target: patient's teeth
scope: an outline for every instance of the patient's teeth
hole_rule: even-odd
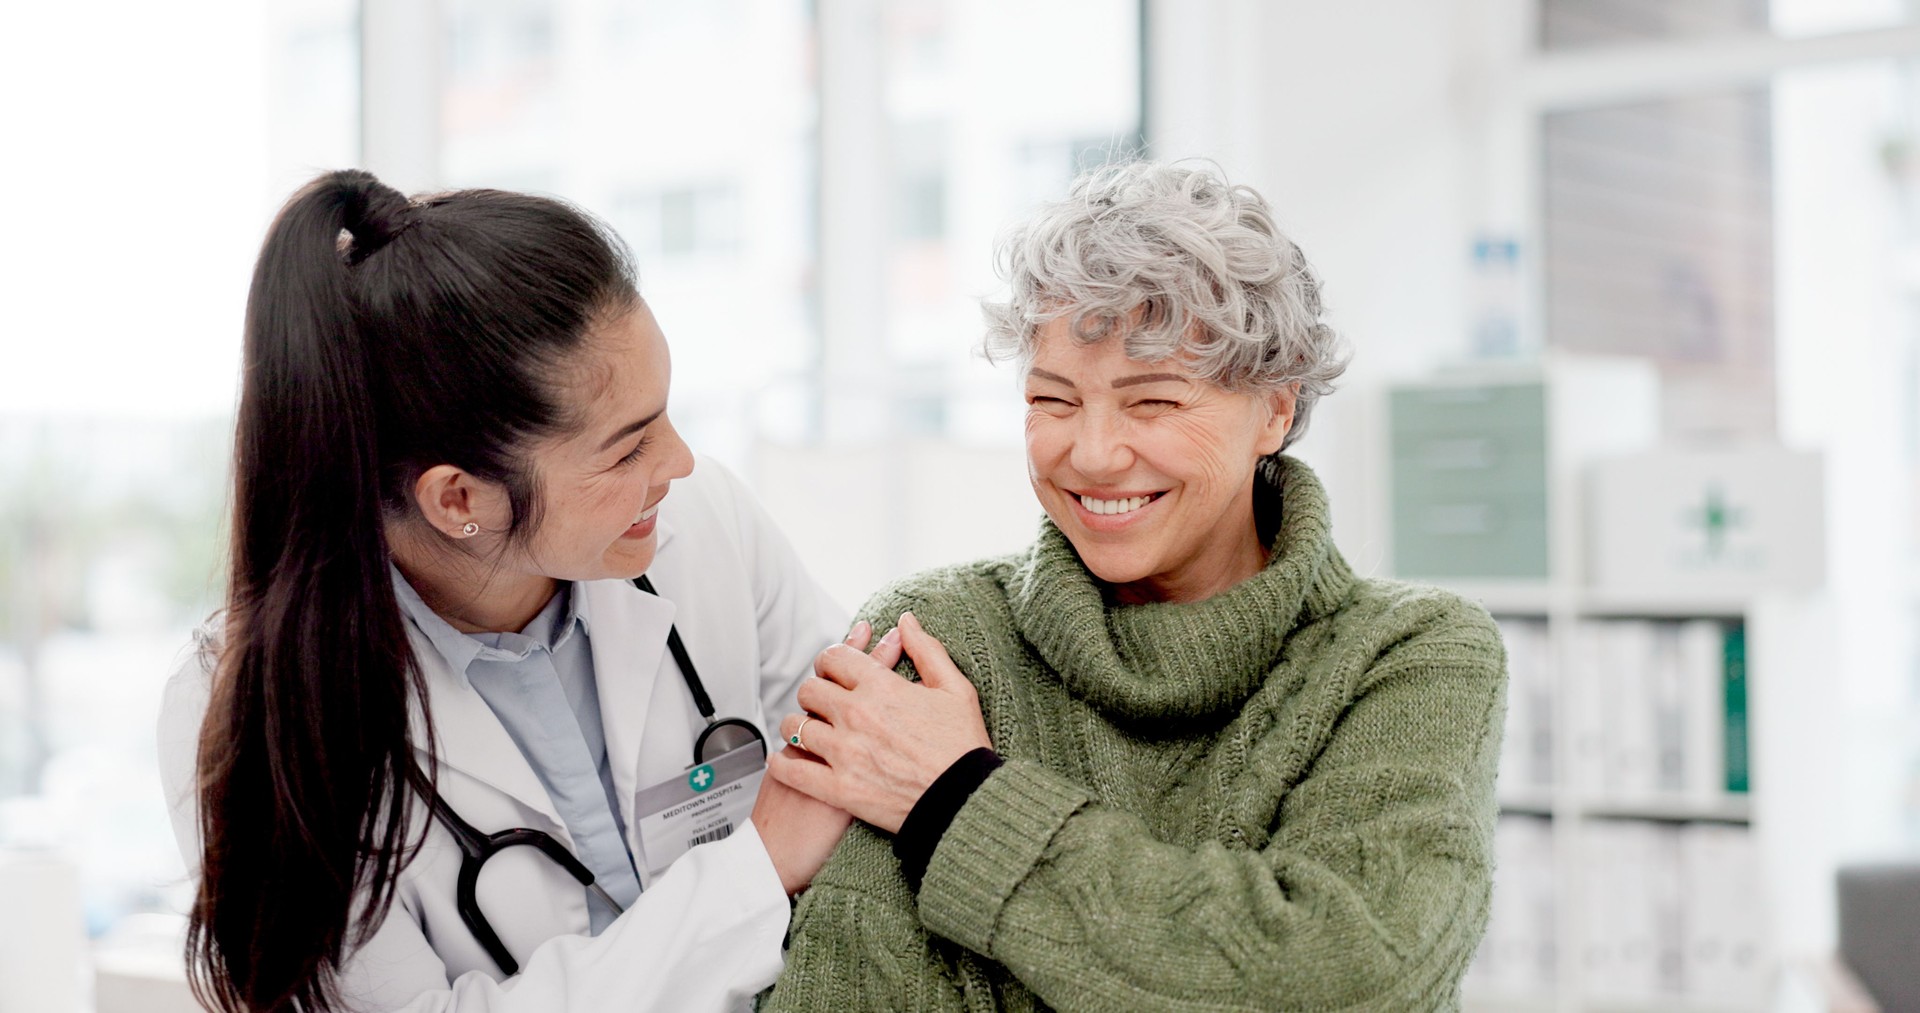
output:
[[[1097,499],[1083,494],[1079,498],[1084,508],[1093,514],[1107,515],[1128,513],[1139,509],[1153,501],[1154,496],[1137,496],[1114,500]]]

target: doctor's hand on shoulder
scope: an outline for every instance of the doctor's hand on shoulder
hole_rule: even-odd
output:
[[[848,813],[796,790],[771,777],[763,778],[751,816],[783,887],[790,896],[804,890],[840,841],[852,819]]]

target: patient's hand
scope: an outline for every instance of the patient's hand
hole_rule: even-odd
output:
[[[790,741],[798,731],[804,751],[787,749],[769,759],[769,776],[890,833],[896,831],[924,792],[957,759],[978,747],[991,746],[974,687],[954,665],[942,644],[925,631],[913,614],[906,612],[871,657],[846,644],[824,650],[816,660],[817,678],[802,683],[797,699],[809,714],[788,716],[781,724],[781,735]],[[911,683],[895,675],[883,654],[892,640],[913,662],[923,682]]]

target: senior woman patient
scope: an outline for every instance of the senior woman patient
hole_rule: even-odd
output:
[[[1505,670],[1498,631],[1481,607],[1435,589],[1357,577],[1331,542],[1327,496],[1312,471],[1286,453],[1345,364],[1309,266],[1259,195],[1200,169],[1140,163],[1095,172],[1011,233],[1000,251],[1012,298],[988,307],[989,349],[1017,360],[1024,373],[1029,478],[1048,519],[1024,552],[910,577],[873,598],[863,615],[907,650],[911,683],[851,648],[828,648],[781,731],[796,748],[773,760],[771,776],[861,818],[798,904],[785,972],[761,1003],[771,1010],[1456,1010],[1460,979],[1486,924]]]

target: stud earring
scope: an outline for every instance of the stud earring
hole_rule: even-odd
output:
[[[480,532],[480,526],[475,522],[469,521],[462,526],[461,531],[462,535],[466,537],[472,537]]]

